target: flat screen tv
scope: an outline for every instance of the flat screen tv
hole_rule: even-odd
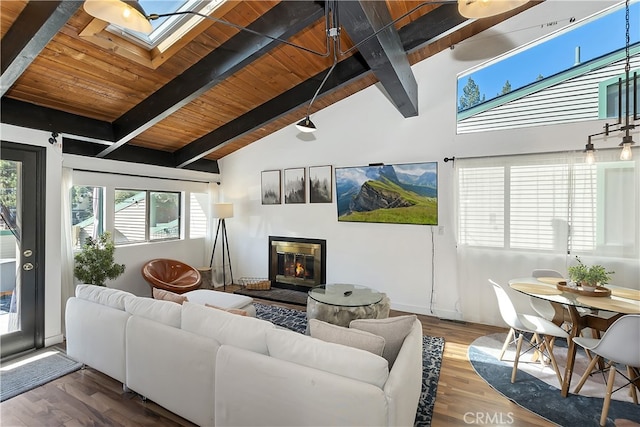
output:
[[[342,222],[359,222],[434,225],[438,225],[437,174],[437,162],[422,163],[375,165],[356,167],[335,167],[335,174],[338,220]]]

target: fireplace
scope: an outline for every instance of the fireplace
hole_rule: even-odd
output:
[[[269,236],[269,279],[274,287],[292,289],[306,292],[312,287],[325,283],[326,271],[326,240],[275,236]]]

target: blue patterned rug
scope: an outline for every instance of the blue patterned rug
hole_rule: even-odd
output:
[[[528,368],[526,358],[521,358],[515,383],[511,384],[511,375],[513,364],[512,345],[502,361],[498,361],[498,355],[507,334],[492,334],[475,340],[469,347],[468,354],[470,362],[477,373],[494,389],[520,406],[543,417],[548,420],[561,426],[598,426],[604,399],[600,397],[588,397],[582,394],[578,395],[570,393],[567,398],[562,398],[556,380],[547,383],[539,378],[545,375],[544,371],[554,372],[549,367],[542,369],[539,363],[529,364],[536,369]],[[629,401],[612,400],[608,414],[607,427],[630,422],[640,423],[640,408]],[[557,341],[555,355],[563,372],[565,364],[562,355],[562,347],[566,348],[566,342]],[[571,388],[573,391],[583,370],[579,370],[576,365]],[[628,386],[613,394],[614,398],[619,394],[625,395],[629,390]],[[590,382],[596,379],[589,379],[584,388],[586,389]],[[552,372],[551,377],[556,377]],[[602,390],[606,387],[602,384]]]
[[[437,337],[423,336],[423,366],[422,389],[418,407],[416,415],[415,426],[430,426],[436,397],[437,387],[441,365],[444,346],[444,338]],[[256,316],[261,319],[267,320],[279,326],[285,327],[294,331],[305,334],[307,321],[305,312],[282,307],[266,305],[254,302],[256,309]]]

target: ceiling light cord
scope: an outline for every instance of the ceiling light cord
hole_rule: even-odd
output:
[[[325,76],[320,85],[317,89],[308,106],[306,116],[308,117],[310,114],[311,107],[313,103],[317,97],[328,78],[336,66],[338,61],[337,60],[336,45],[337,43],[334,37],[334,44],[333,53],[334,51],[333,59],[333,63],[331,67]]]

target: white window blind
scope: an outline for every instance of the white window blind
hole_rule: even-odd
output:
[[[637,160],[618,161],[619,150],[602,150],[596,163],[592,165],[585,164],[581,153],[510,156],[476,159],[456,159],[458,244],[469,246],[531,251],[632,257],[638,255],[639,227],[638,197],[639,187]]]
[[[566,221],[568,210],[568,164],[541,164],[539,165],[509,166],[510,178],[509,185],[510,199],[509,207],[510,213],[510,248],[552,250],[557,245],[563,243],[558,241],[559,226]]]
[[[504,226],[505,187],[504,174],[504,167],[470,167],[461,169],[458,176],[459,202],[458,212],[459,216],[459,227],[460,241],[473,246],[501,247],[504,242],[505,233]]]

